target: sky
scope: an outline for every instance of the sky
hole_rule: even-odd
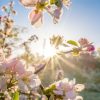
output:
[[[54,34],[59,34],[64,36],[66,40],[67,39],[70,39],[77,40],[82,37],[88,38],[91,42],[94,42],[94,44],[96,47],[100,47],[100,0],[71,0],[72,2],[72,3],[68,10],[65,7],[64,9],[62,17],[59,23],[57,24],[53,24],[52,19],[49,14],[45,13],[44,12],[43,20],[43,24],[40,28],[36,28],[30,25],[30,23],[28,19],[28,14],[31,10],[24,7],[17,1],[19,0],[13,0],[15,1],[15,5],[14,8],[16,9],[17,13],[18,14],[14,17],[15,23],[15,24],[20,26],[24,26],[28,28],[29,28],[30,35],[31,34],[36,34],[41,38],[47,38],[53,35]],[[10,0],[0,0],[0,8],[3,5],[7,4]],[[27,33],[25,33],[24,38],[29,34]],[[0,9],[0,15],[2,15],[3,14]]]

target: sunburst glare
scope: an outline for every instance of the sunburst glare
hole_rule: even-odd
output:
[[[57,54],[55,53],[57,52],[55,48],[50,45],[47,45],[44,49],[43,55],[46,57],[52,57]]]

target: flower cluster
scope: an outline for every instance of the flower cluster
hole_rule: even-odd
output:
[[[45,57],[41,57],[42,61],[38,61],[39,57],[40,56],[36,56],[36,60],[34,54],[31,53],[29,46],[33,40],[35,43],[39,38],[35,35],[30,36],[29,39],[25,40],[24,42],[19,44],[17,48],[23,49],[24,53],[19,56],[14,57],[10,55],[13,52],[10,46],[14,48],[13,44],[11,40],[13,40],[13,36],[17,35],[12,33],[17,31],[18,30],[14,29],[13,30],[14,22],[12,18],[11,19],[11,15],[17,13],[14,9],[14,3],[11,1],[8,6],[3,6],[2,9],[6,14],[6,16],[0,16],[0,25],[4,26],[0,29],[0,100],[83,100],[82,96],[77,95],[86,87],[82,84],[76,84],[75,79],[69,81],[67,77],[63,79],[64,74],[62,69],[60,69],[56,77],[57,79],[56,78],[57,81],[53,83],[49,86],[47,87],[43,86],[43,85],[40,79],[41,79],[38,75],[39,72],[45,68],[45,66],[49,65],[52,61],[52,56],[49,60],[47,59],[44,60]],[[47,11],[53,18],[54,23],[57,23],[61,16],[62,12],[63,6],[67,7],[70,6],[70,0],[20,0],[20,2],[23,6],[32,8],[32,10],[29,15],[29,19],[32,25],[37,26],[41,24],[42,24],[43,14],[43,12]],[[76,55],[82,52],[91,52],[95,50],[94,46],[86,39],[85,38],[81,38],[78,42],[72,40],[64,41],[64,37],[57,35],[59,36],[53,36],[50,40],[50,44],[57,50],[61,53],[65,54],[70,53],[72,53]],[[66,48],[71,47],[73,48],[69,51],[64,52],[59,50],[60,46],[64,46]],[[9,42],[9,40],[10,41],[10,45]],[[58,54],[57,52],[56,55]]]
[[[62,12],[63,6],[68,7],[70,6],[71,1],[69,0],[27,0],[29,1],[25,0],[20,0],[20,3],[26,7],[30,7],[34,10],[31,11],[29,15],[29,19],[32,25],[36,26],[37,27],[38,27],[42,24],[43,20],[42,22],[43,18],[43,12],[45,12],[45,11],[49,13],[53,18],[53,22],[55,23],[59,23],[58,22],[62,14]]]
[[[93,43],[89,42],[86,38],[80,38],[79,41],[69,40],[66,41],[66,39],[65,41],[63,36],[56,35],[58,36],[53,35],[50,39],[50,44],[56,48],[57,49],[59,49],[60,46],[62,46],[66,48],[72,47],[71,48],[73,49],[64,53],[70,53],[70,52],[74,55],[76,56],[80,54],[81,53],[90,53],[90,54],[95,51],[95,47],[94,47]]]
[[[70,81],[69,82],[68,78],[65,78],[61,80],[57,82],[56,82],[49,86],[49,88],[45,89],[45,92],[48,97],[50,94],[55,95],[53,96],[57,99],[58,98],[62,100],[83,100],[83,98],[77,94],[80,92],[83,90],[84,90],[85,86],[82,84],[77,84],[75,83],[75,79],[74,79]]]
[[[0,98],[4,98],[3,97],[5,98],[4,93],[6,92],[9,96],[10,97],[9,99],[7,95],[7,99],[8,98],[7,100],[12,100],[11,98],[14,97],[10,95],[12,94],[13,96],[16,91],[20,93],[20,96],[22,96],[21,94],[29,93],[35,91],[35,90],[41,83],[41,82],[37,75],[35,74],[34,73],[34,69],[32,66],[31,70],[25,69],[25,66],[19,59],[15,58],[13,59],[4,59],[4,60],[0,62]],[[3,95],[3,96],[1,95],[2,93]],[[21,100],[23,100],[22,98]]]
[[[82,38],[79,40],[79,44],[84,47],[85,45],[86,47],[86,51],[93,52],[95,49],[95,47],[91,44],[89,42],[86,38]]]

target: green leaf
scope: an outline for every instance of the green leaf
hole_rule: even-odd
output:
[[[49,4],[46,2],[42,3],[37,3],[36,8],[38,9],[35,11],[42,10]],[[37,13],[37,12],[36,11],[36,13]]]
[[[59,0],[50,0],[50,3],[51,5],[54,4],[58,7],[61,7],[62,5],[61,1]]]
[[[55,4],[56,0],[50,0],[50,4]]]
[[[80,52],[77,48],[73,48],[72,56],[73,55],[74,56],[78,56]]]
[[[44,94],[49,95],[51,94],[56,87],[54,83],[53,85],[52,85],[48,87],[44,90]]]
[[[56,0],[55,5],[58,7],[62,7],[62,3],[61,0]]]
[[[13,100],[19,100],[19,92],[17,90],[13,95]]]
[[[75,46],[78,46],[78,43],[77,42],[72,40],[68,40],[67,43]]]

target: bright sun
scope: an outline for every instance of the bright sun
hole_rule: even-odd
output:
[[[31,45],[31,51],[33,51],[39,54],[45,56],[43,57],[48,58],[52,57],[57,54],[57,49],[53,47],[50,43],[50,41],[45,41],[43,42],[44,43],[40,42],[36,45]]]
[[[54,57],[52,56],[56,55],[56,49],[50,45],[47,45],[44,49],[43,55],[46,57]]]

